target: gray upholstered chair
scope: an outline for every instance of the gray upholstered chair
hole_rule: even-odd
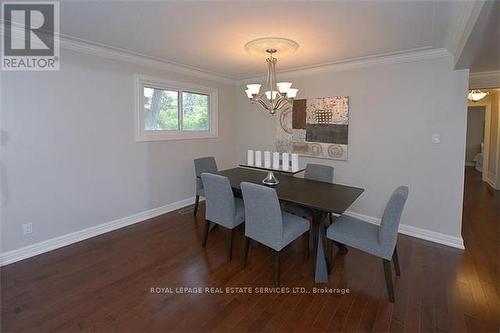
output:
[[[271,248],[275,251],[275,284],[279,286],[280,274],[280,251],[293,241],[303,235],[305,248],[305,254],[307,258],[310,225],[306,219],[282,211],[279,202],[275,189],[260,185],[245,182],[241,182],[241,189],[245,206],[245,246],[242,264],[243,268],[246,267],[247,258],[251,239]]]
[[[395,301],[393,286],[391,264],[392,260],[395,267],[396,275],[400,276],[400,270],[396,244],[397,244],[398,230],[403,209],[408,196],[408,186],[400,186],[393,192],[385,209],[382,217],[380,226],[365,222],[350,216],[344,215],[336,219],[334,223],[327,229],[327,238],[358,249],[381,258],[382,258],[388,295],[391,302]]]
[[[202,173],[201,177],[204,189],[204,194],[206,201],[206,224],[203,245],[205,249],[207,241],[211,222],[229,229],[228,252],[228,261],[232,260],[232,246],[234,234],[234,228],[244,222],[245,218],[245,211],[242,199],[234,197],[228,178],[223,176],[206,173]]]
[[[205,196],[204,193],[203,184],[200,177],[202,173],[206,172],[207,173],[216,173],[218,170],[215,158],[213,157],[201,157],[203,158],[198,158],[194,160],[195,171],[196,181],[196,194],[194,210],[194,214],[196,217],[197,213],[199,204],[199,196]]]
[[[334,168],[330,166],[308,163],[306,166],[304,177],[306,179],[314,180],[324,182],[332,183],[334,176]],[[298,216],[303,217],[309,220],[312,220],[312,211],[302,206],[289,203],[287,203],[283,209],[288,212]],[[331,223],[331,215],[329,213],[330,219]]]

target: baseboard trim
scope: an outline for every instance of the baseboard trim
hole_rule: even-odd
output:
[[[490,187],[491,185],[491,188],[495,190],[499,190],[500,188],[500,186],[496,186],[496,182],[492,179],[488,177],[487,176],[484,180]]]
[[[194,201],[194,196],[189,198],[172,203],[108,222],[95,226],[40,242],[17,249],[5,252],[0,254],[0,267],[42,254],[69,245],[109,232],[134,224],[139,223],[151,218],[191,205]],[[462,237],[455,237],[440,233],[412,226],[401,224],[399,228],[399,232],[406,235],[445,245],[461,249],[465,249]],[[357,213],[348,210],[345,214],[354,217],[358,218],[366,222],[374,224],[380,224],[380,219],[370,216]]]
[[[44,253],[75,243],[140,222],[176,210],[194,203],[194,196],[189,198],[138,213],[111,221],[95,226],[40,242],[17,249],[5,252],[0,254],[0,266],[4,266],[13,263]]]
[[[462,237],[455,237],[437,232],[429,230],[408,225],[400,224],[399,229],[399,233],[425,240],[448,246],[464,250],[465,248],[464,243]],[[345,214],[362,220],[366,222],[379,225],[381,219],[357,213],[348,210]]]

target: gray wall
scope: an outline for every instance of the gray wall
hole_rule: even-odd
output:
[[[61,54],[61,70],[57,72],[2,72],[1,110],[2,124],[2,195],[1,252],[7,251],[97,225],[194,196],[193,169],[193,158],[209,154],[215,156],[221,167],[228,167],[234,163],[233,130],[234,87],[172,73],[168,73],[90,56],[65,52]],[[155,142],[134,142],[134,78],[137,72],[167,79],[198,83],[219,88],[219,139]],[[21,224],[33,222],[33,233],[23,237]]]
[[[243,160],[247,148],[274,149],[275,118],[251,105],[246,99],[242,88],[94,57],[63,51],[60,72],[1,72],[2,181],[1,252],[9,251],[194,196],[192,159],[198,156],[214,155],[222,169]],[[363,187],[367,190],[351,209],[365,215],[379,217],[391,191],[399,184],[409,184],[411,192],[403,223],[460,238],[465,144],[467,71],[452,71],[451,57],[433,60],[293,77],[294,85],[301,89],[299,97],[316,97],[338,95],[350,95],[351,107],[348,162],[316,160],[336,167],[336,181]],[[219,138],[213,139],[140,143],[134,141],[134,93],[133,76],[137,73],[212,86],[219,88]],[[23,237],[21,224],[33,222],[33,233]],[[431,133],[441,133],[441,144],[431,144]]]
[[[301,88],[298,98],[307,98],[331,96],[350,96],[349,152],[347,161],[320,160],[302,157],[301,164],[312,162],[329,164],[335,167],[335,181],[365,188],[365,192],[351,208],[353,212],[374,217],[380,217],[391,192],[398,184],[409,184],[410,194],[402,223],[411,226],[456,237],[461,237],[461,224],[466,126],[466,99],[468,76],[468,70],[453,71],[452,57],[423,61],[299,76],[291,78],[295,87]],[[274,149],[274,138],[276,126],[274,118],[247,101],[243,85],[236,89],[236,153],[239,161],[245,161],[246,149]],[[441,144],[433,144],[431,139],[433,133],[441,134]]]
[[[484,139],[485,113],[485,107],[468,107],[467,118],[467,124],[466,147],[466,162],[472,162],[474,158],[481,150],[481,144]]]

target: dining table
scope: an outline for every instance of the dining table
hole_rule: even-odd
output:
[[[324,222],[329,213],[340,215],[344,213],[357,199],[364,191],[362,188],[333,183],[322,182],[286,174],[277,173],[278,184],[270,187],[275,189],[279,200],[283,203],[291,203],[302,206],[311,210],[312,214],[313,239],[314,253],[314,278],[316,283],[324,283],[328,282],[328,271],[325,247],[326,227]],[[235,194],[241,195],[241,190],[240,186],[241,182],[248,182],[262,185],[262,180],[267,175],[265,171],[244,167],[237,167],[229,169],[218,171],[217,174],[227,177]],[[337,245],[342,247],[342,243]]]

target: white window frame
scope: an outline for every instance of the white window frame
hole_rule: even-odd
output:
[[[184,82],[166,80],[145,75],[136,74],[135,77],[135,108],[136,128],[135,139],[139,142],[195,139],[218,138],[218,89]],[[144,130],[145,115],[144,108],[144,87],[149,87],[172,91],[177,91],[179,95],[178,103],[179,111],[179,130]],[[182,118],[183,114],[182,97],[183,92],[204,94],[209,96],[209,131],[204,131],[182,130]]]

